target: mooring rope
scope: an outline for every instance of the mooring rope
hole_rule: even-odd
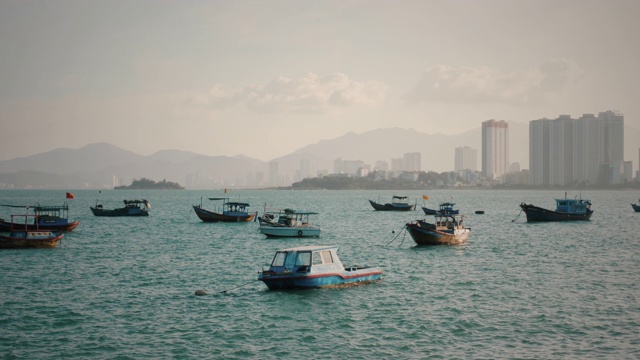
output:
[[[387,246],[397,239],[401,232],[405,232],[405,236],[406,234],[406,226],[403,226],[403,227],[400,231],[390,242],[385,245],[386,246]]]
[[[519,217],[523,211],[522,209],[518,214],[512,221],[513,222],[515,222]]]
[[[237,289],[245,286],[255,282],[257,280],[252,280],[252,281],[236,287],[229,289],[221,291],[221,293],[227,293],[229,291]]]

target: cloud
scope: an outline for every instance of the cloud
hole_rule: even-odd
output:
[[[208,107],[213,109],[222,110],[237,104],[244,104],[247,108],[256,112],[283,113],[325,113],[350,107],[373,106],[381,104],[384,100],[386,92],[386,86],[381,82],[372,80],[360,82],[349,79],[345,74],[337,73],[321,77],[312,73],[297,78],[279,77],[262,86],[258,85],[245,86],[242,90],[232,91],[224,88],[220,85],[215,85],[206,93],[191,99],[190,104]]]
[[[415,86],[406,97],[407,101],[414,103],[425,102],[441,102],[456,103],[485,102],[504,103],[517,105],[541,103],[551,101],[556,97],[565,93],[569,86],[579,81],[583,76],[583,72],[573,61],[560,59],[550,61],[535,69],[528,69],[512,72],[505,72],[498,69],[487,67],[456,67],[444,65],[440,65],[427,68]]]

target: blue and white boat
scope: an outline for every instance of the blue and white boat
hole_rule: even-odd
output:
[[[529,204],[521,203],[520,206],[527,216],[527,222],[556,221],[572,221],[589,220],[594,211],[591,208],[591,204],[590,200],[578,199],[570,199],[566,198],[560,199],[556,199],[556,210],[550,210]]]
[[[383,271],[377,267],[350,266],[345,267],[341,262],[337,254],[338,246],[334,245],[326,246],[303,246],[279,250],[276,253],[268,269],[264,269],[258,274],[258,279],[266,284],[270,290],[286,289],[297,289],[354,286],[380,281]]]
[[[289,209],[285,209],[275,213],[265,213],[264,217],[259,217],[260,226],[259,231],[268,237],[319,237],[321,232],[321,228],[312,224],[310,220],[310,215],[316,215],[319,213],[308,211],[304,211]],[[277,214],[277,219],[275,218]]]
[[[453,208],[455,204],[455,203],[446,202],[439,204],[439,208],[438,210],[434,209],[431,209],[423,206],[422,208],[425,214],[428,215],[440,215],[459,214],[459,210]]]
[[[409,211],[413,210],[415,205],[408,204],[408,200],[407,196],[400,196],[394,195],[391,202],[382,204],[378,198],[378,201],[369,200],[370,203],[375,210],[380,211]]]

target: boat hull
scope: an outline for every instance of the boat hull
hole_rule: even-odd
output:
[[[140,216],[149,216],[149,212],[145,209],[133,208],[106,209],[105,209],[90,207],[91,211],[95,216],[108,217],[116,217],[127,216],[131,217]]]
[[[593,214],[593,210],[588,210],[584,213],[572,213],[560,212],[543,208],[528,204],[521,204],[520,206],[525,213],[527,218],[527,222],[537,222],[560,221],[585,221],[590,220],[591,215]]]
[[[370,203],[375,210],[382,211],[409,211],[413,210],[414,206],[415,205],[403,204],[393,204],[391,203],[381,204],[371,200],[369,200]]]
[[[354,271],[346,271],[339,273],[308,275],[272,275],[265,271],[259,275],[259,280],[264,282],[267,287],[271,290],[298,289],[323,288],[344,287],[362,285],[380,281],[383,273],[381,269],[375,268],[366,268]]]
[[[631,205],[635,212],[640,212],[640,205],[632,204]]]
[[[457,245],[465,243],[471,232],[469,228],[460,229],[456,229],[451,232],[441,231],[433,229],[425,228],[413,223],[406,224],[406,228],[412,238],[417,245]]]
[[[21,237],[17,236],[0,236],[0,249],[13,249],[36,248],[51,248],[56,246],[64,236],[63,234],[53,236],[49,237],[45,237],[31,238],[25,236]]]
[[[435,215],[440,214],[444,215],[451,214],[459,214],[459,210],[451,210],[443,211],[434,209],[430,209],[425,207],[422,207],[423,212],[427,215]]]
[[[319,237],[322,229],[315,227],[297,227],[275,226],[269,226],[261,225],[259,229],[261,233],[262,233],[268,237],[274,237],[272,238],[283,237],[301,238],[304,237]]]
[[[79,225],[79,221],[70,222],[66,221],[40,221],[38,225],[34,224],[30,224],[26,225],[26,229],[32,231],[43,230],[43,231],[66,232],[72,231],[74,229]],[[0,232],[8,232],[12,230],[12,226],[11,222],[0,221]],[[24,228],[24,225],[20,225],[21,228]]]
[[[200,219],[204,222],[248,222],[253,221],[256,214],[254,213],[242,213],[224,214],[213,212],[203,209],[198,206],[193,206],[195,212]]]

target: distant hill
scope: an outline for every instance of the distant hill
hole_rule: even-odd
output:
[[[329,140],[323,140],[315,144],[306,146],[289,155],[273,160],[278,162],[280,170],[290,173],[299,168],[301,159],[308,159],[311,166],[318,170],[327,169],[329,173],[333,171],[333,162],[337,157],[346,160],[361,160],[374,166],[377,160],[386,161],[390,166],[392,158],[402,158],[404,153],[415,152],[421,153],[422,163],[422,170],[441,172],[454,170],[455,147],[468,146],[478,151],[477,165],[479,171],[481,167],[481,132],[479,128],[456,135],[430,134],[421,133],[413,129],[390,128],[373,130],[360,134],[351,132],[337,138]],[[522,168],[528,168],[528,123],[509,123],[510,140],[510,162],[519,162]]]
[[[302,179],[296,177],[303,159],[308,162],[312,176],[323,169],[332,174],[334,160],[338,158],[345,160],[361,160],[373,166],[379,160],[391,163],[391,159],[398,158],[409,152],[421,152],[423,171],[450,172],[454,166],[455,147],[466,145],[478,151],[477,167],[481,170],[481,129],[477,128],[457,135],[429,134],[421,133],[413,129],[390,128],[373,130],[359,134],[351,132],[334,139],[325,140],[303,147],[288,155],[272,160],[278,163],[279,176],[285,180],[278,184],[269,184],[269,167],[267,162],[240,155],[232,156],[208,156],[186,151],[172,150],[162,150],[148,156],[139,155],[105,143],[91,144],[78,149],[57,149],[32,156],[0,161],[0,188],[110,188],[114,186],[127,184],[136,179],[146,178],[156,181],[165,180],[182,184],[188,189],[218,189],[232,187],[258,187],[287,185]],[[529,144],[528,123],[517,123],[509,122],[510,162],[519,162],[522,169],[528,168],[528,150]],[[636,170],[640,145],[640,130],[625,125],[625,155],[627,160],[633,160]]]

